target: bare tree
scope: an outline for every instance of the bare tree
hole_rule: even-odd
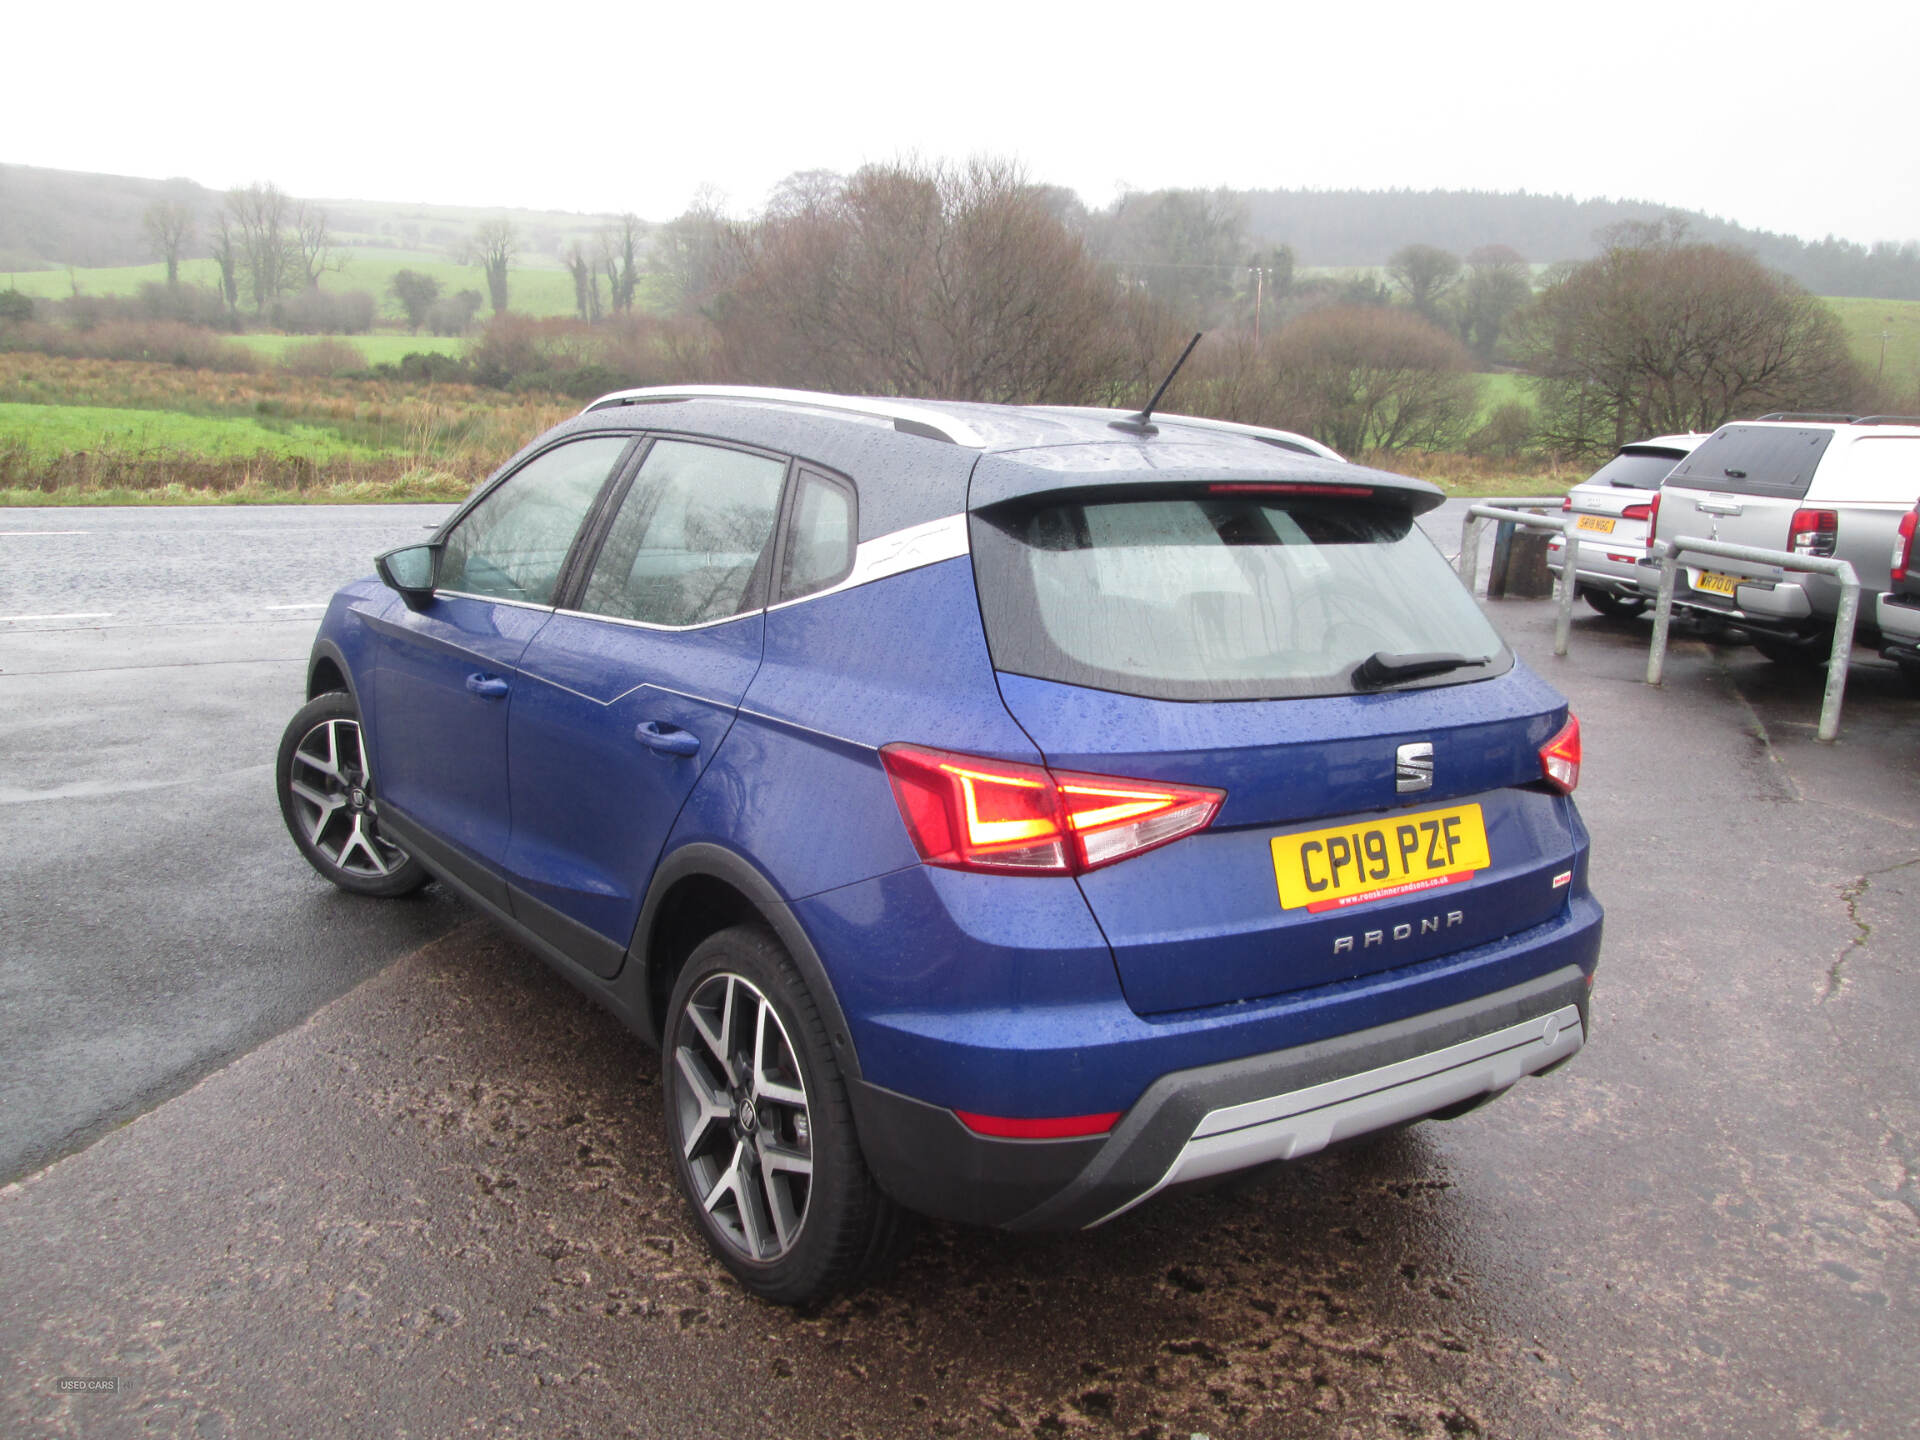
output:
[[[509,306],[508,279],[509,269],[520,248],[519,236],[511,220],[502,217],[482,222],[476,227],[466,247],[467,261],[482,269],[487,286],[492,309],[497,314],[506,312]]]
[[[164,261],[166,268],[166,283],[169,289],[177,288],[179,262],[191,239],[195,223],[194,209],[184,201],[168,199],[155,202],[143,214],[143,227],[154,252]]]
[[[1451,447],[1462,439],[1477,410],[1478,388],[1464,348],[1450,335],[1398,307],[1332,307],[1311,312],[1289,324],[1272,349],[1278,407],[1290,422],[1347,453],[1390,452],[1411,447]]]
[[[1130,192],[1120,197],[1106,212],[1089,220],[1090,239],[1097,253],[1155,299],[1175,307],[1191,324],[1213,326],[1234,309],[1247,266],[1247,210],[1243,198],[1227,190],[1172,189],[1149,192]]]
[[[240,263],[257,314],[286,289],[298,265],[294,258],[295,243],[289,232],[292,204],[289,197],[272,183],[255,182],[245,188],[228,191],[224,205],[236,228]]]
[[[1538,381],[1543,439],[1577,453],[1596,455],[1646,435],[1712,429],[1730,419],[1771,409],[1816,410],[1845,408],[1862,388],[1863,378],[1850,356],[1841,324],[1827,305],[1739,249],[1685,242],[1682,231],[1663,226],[1613,234],[1614,244],[1597,259],[1572,267],[1546,286],[1524,319],[1517,349]]]
[[[1404,293],[1415,312],[1430,324],[1442,324],[1442,303],[1457,284],[1461,268],[1460,257],[1433,245],[1415,243],[1402,247],[1389,258],[1387,272],[1392,283]]]
[[[237,308],[239,297],[239,280],[238,273],[242,247],[237,235],[237,228],[229,213],[223,209],[214,216],[214,233],[210,243],[210,252],[219,272],[221,294],[227,306],[229,323],[237,326]]]
[[[1037,191],[1011,164],[982,160],[960,168],[903,164],[869,167],[848,178],[839,194],[798,213],[768,214],[737,240],[740,276],[713,312],[735,372],[779,383],[980,400],[1077,401],[1107,397],[1113,377],[1127,366],[1119,320],[1124,296]]]
[[[342,270],[346,261],[335,246],[325,210],[303,201],[294,202],[291,210],[289,256],[290,268],[297,268],[299,278],[309,290],[317,286],[321,274],[329,270]]]
[[[578,240],[570,244],[563,258],[573,282],[577,314],[582,321],[596,324],[602,317],[602,305],[599,284],[600,277],[594,261],[588,257]]]
[[[731,277],[743,237],[722,212],[717,195],[702,192],[685,213],[661,227],[654,236],[647,263],[672,308],[681,313],[694,313],[710,302]],[[769,217],[765,224],[780,223],[777,217]]]
[[[636,215],[630,212],[620,216],[614,225],[601,229],[598,238],[598,256],[601,268],[607,279],[612,308],[615,314],[624,315],[631,311],[640,271],[640,260],[645,227]]]

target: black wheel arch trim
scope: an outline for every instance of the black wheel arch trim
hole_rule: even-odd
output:
[[[322,692],[314,690],[314,677],[322,661],[330,662],[340,674],[347,693],[353,700],[357,711],[361,710],[352,670],[343,653],[335,642],[324,638],[316,640],[310,652],[306,669],[307,698],[311,700]],[[364,725],[364,711],[361,721]]]
[[[743,894],[791,955],[825,1020],[835,1059],[849,1081],[860,1081],[862,1074],[850,1029],[827,970],[807,933],[770,879],[752,862],[734,850],[709,842],[690,842],[672,851],[657,865],[617,982],[626,1003],[639,1021],[636,1027],[658,1047],[664,1018],[653,1013],[651,960],[646,945],[656,926],[666,898],[677,884],[690,878],[705,877],[721,881]]]

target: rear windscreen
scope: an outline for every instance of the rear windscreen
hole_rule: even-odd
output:
[[[1713,434],[1673,469],[1669,483],[1687,488],[1797,499],[1802,498],[1834,432],[1829,428],[1792,429],[1783,427],[1731,425]]]
[[[1657,489],[1680,457],[1672,452],[1621,452],[1583,483],[1652,490]]]
[[[1045,497],[998,506],[973,515],[973,553],[987,637],[996,670],[1167,700],[1238,700],[1356,693],[1356,667],[1374,655],[1449,654],[1487,662],[1408,682],[1399,688],[1472,682],[1509,669],[1511,656],[1449,566],[1404,508],[1364,500],[1174,494],[1143,498]]]

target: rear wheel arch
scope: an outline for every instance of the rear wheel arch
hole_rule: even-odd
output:
[[[825,965],[805,930],[769,878],[749,860],[724,846],[700,842],[679,847],[665,858],[655,872],[629,950],[628,964],[637,967],[644,1010],[643,1032],[658,1045],[669,998],[688,957],[710,936],[743,923],[757,923],[772,931],[791,956],[819,1010],[837,1063],[850,1079],[860,1079],[861,1070],[843,1010]]]

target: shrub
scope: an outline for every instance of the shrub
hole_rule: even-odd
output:
[[[35,306],[32,298],[11,289],[0,293],[0,324],[11,324],[32,321],[35,315]]]
[[[111,320],[81,330],[42,322],[26,322],[0,330],[0,348],[88,359],[159,362],[185,368],[249,374],[259,369],[259,358],[251,349],[214,331],[178,322]]]
[[[460,336],[468,333],[483,302],[479,291],[463,290],[452,296],[442,296],[428,308],[426,324],[435,336]]]
[[[375,298],[366,290],[324,291],[316,287],[274,301],[269,316],[275,327],[289,333],[306,334],[364,334],[372,329],[375,312]]]
[[[1514,458],[1529,447],[1536,433],[1537,417],[1532,406],[1522,401],[1506,401],[1497,406],[1467,440],[1466,448],[1469,455]]]
[[[229,312],[220,291],[209,287],[185,284],[170,287],[156,282],[147,282],[138,291],[138,307],[144,318],[191,324],[213,329],[228,329],[231,324]]]
[[[293,374],[311,377],[328,377],[363,370],[367,363],[360,349],[350,342],[330,337],[302,342],[288,347],[279,360],[280,367]]]

